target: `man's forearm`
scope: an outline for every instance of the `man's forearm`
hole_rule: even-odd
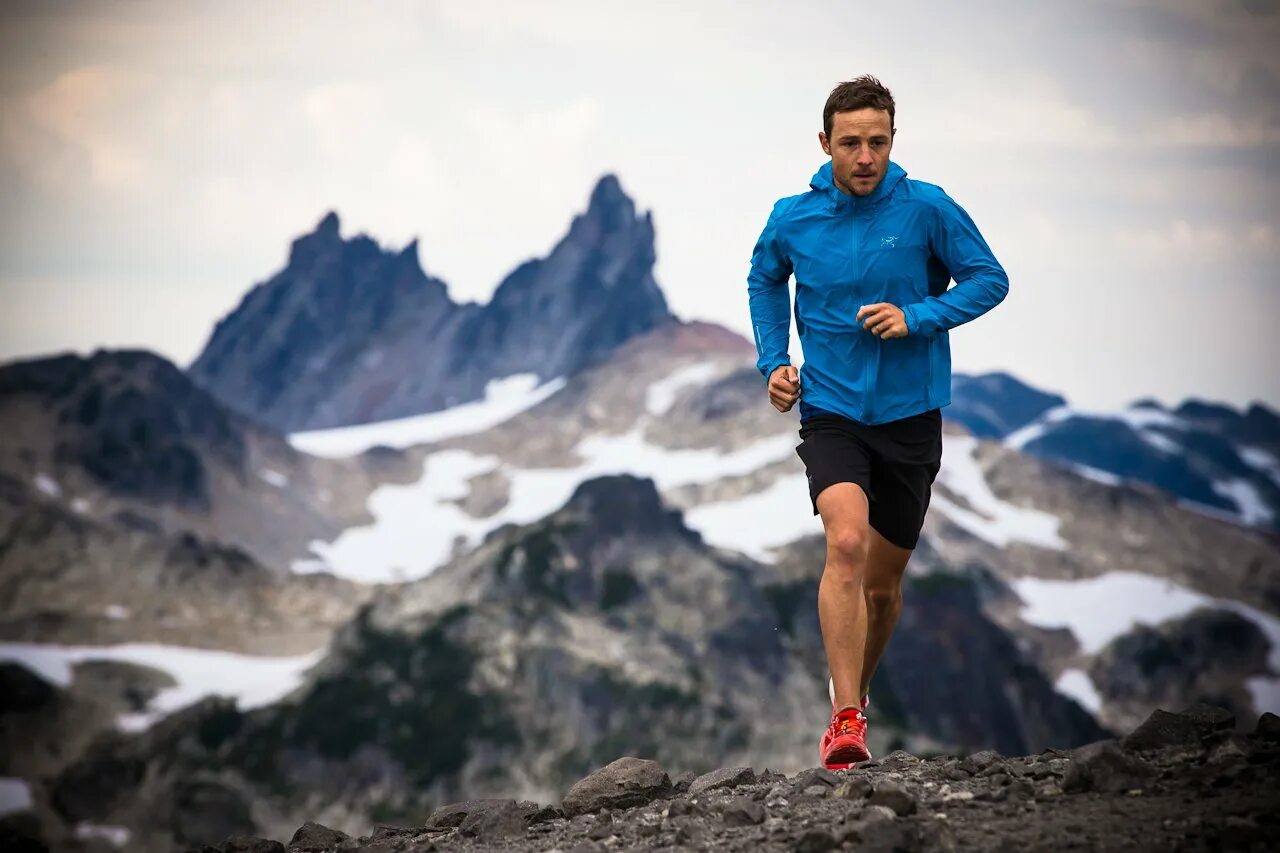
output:
[[[757,368],[767,380],[778,365],[789,364],[789,339],[791,318],[790,295],[785,279],[780,282],[753,270],[748,277],[749,305],[757,354]]]
[[[976,274],[960,282],[939,296],[930,296],[921,301],[902,307],[909,335],[930,336],[953,329],[980,316],[998,305],[1005,297],[1008,291],[1008,279],[1003,269],[996,267]]]

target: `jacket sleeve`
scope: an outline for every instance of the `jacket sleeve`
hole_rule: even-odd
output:
[[[779,365],[790,365],[789,350],[791,312],[788,282],[793,270],[778,232],[781,200],[774,205],[767,222],[754,247],[748,279],[749,307],[758,357],[757,366],[766,381]]]
[[[909,335],[931,336],[947,331],[981,316],[1003,300],[1008,290],[1008,277],[971,218],[963,208],[944,192],[931,220],[929,239],[931,250],[945,264],[957,284],[940,294],[902,307]]]

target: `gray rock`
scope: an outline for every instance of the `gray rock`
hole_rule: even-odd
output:
[[[809,768],[798,773],[792,780],[792,787],[798,790],[802,790],[815,783],[821,783],[833,788],[841,782],[840,777],[833,772],[824,768]]]
[[[342,832],[308,820],[294,834],[287,847],[289,853],[306,853],[328,851],[342,843],[351,840],[349,836]]]
[[[829,831],[822,829],[809,829],[796,841],[793,847],[794,853],[823,853],[834,848],[838,843],[836,837]]]
[[[888,807],[901,817],[914,813],[917,808],[917,798],[904,787],[896,783],[886,782],[876,785],[869,799],[870,804]]]
[[[505,800],[486,808],[478,808],[468,813],[460,823],[458,829],[459,834],[486,842],[523,836],[527,832],[528,821],[524,810],[513,800]]]
[[[596,823],[588,833],[588,838],[595,840],[603,840],[611,837],[617,834],[614,824],[612,819],[605,818]]]
[[[1112,740],[1103,740],[1081,747],[1074,752],[1062,786],[1064,791],[1073,792],[1094,790],[1116,792],[1140,787],[1156,777],[1157,771],[1145,761],[1124,751]]]
[[[230,837],[218,848],[221,853],[285,853],[285,847],[279,841],[257,837],[239,835]]]
[[[1185,746],[1198,744],[1201,737],[1207,733],[1204,723],[1194,716],[1167,712],[1158,708],[1141,724],[1132,732],[1121,739],[1121,745],[1126,749],[1138,751],[1147,751],[1172,746]]]
[[[374,842],[405,837],[415,835],[417,831],[413,828],[389,824],[382,824],[380,823],[375,825],[371,833],[368,838],[368,842]]]
[[[1244,736],[1232,733],[1211,746],[1207,759],[1209,763],[1224,762],[1240,758],[1247,758],[1251,747],[1249,739]]]
[[[1178,712],[1179,715],[1189,719],[1204,733],[1215,731],[1235,729],[1235,715],[1230,710],[1204,703],[1195,703]]]
[[[971,774],[975,774],[1001,760],[1001,755],[993,750],[983,750],[966,757],[960,762],[960,767],[966,770]]]
[[[537,824],[563,818],[565,817],[563,810],[559,807],[554,805],[541,806],[531,812],[526,812],[529,824]]]
[[[856,801],[860,801],[870,796],[873,790],[871,782],[865,778],[858,777],[842,783],[833,790],[833,796],[844,799]]]
[[[736,767],[719,769],[703,775],[694,780],[688,787],[688,794],[692,796],[710,790],[721,788],[730,788],[742,785],[754,784],[757,780],[754,771],[749,767]]]
[[[765,818],[765,810],[760,804],[749,798],[739,796],[731,799],[721,807],[721,812],[724,822],[730,826],[745,826],[761,824]]]
[[[703,810],[689,801],[684,799],[678,799],[670,802],[667,808],[667,815],[674,817],[679,817],[697,813]]]
[[[824,784],[813,784],[805,788],[802,792],[803,796],[817,798],[825,798],[833,789]]]
[[[1271,712],[1265,712],[1259,717],[1253,734],[1258,737],[1270,740],[1280,740],[1280,717]]]
[[[672,783],[672,792],[675,794],[682,794],[687,792],[693,782],[697,777],[692,771],[685,771],[676,776]]]
[[[483,811],[497,808],[506,803],[514,803],[514,800],[499,798],[480,798],[482,799],[467,800],[443,805],[434,810],[425,823],[425,829],[441,829],[458,827],[469,814],[476,811]]]
[[[1034,796],[1034,786],[1029,780],[1022,778],[1017,778],[1010,783],[1005,789],[1008,797],[1015,799],[1025,799]]]
[[[840,839],[842,843],[853,842],[859,849],[865,843],[881,836],[886,827],[892,825],[896,817],[896,812],[886,806],[878,805],[869,805],[845,825]]]
[[[671,793],[671,783],[667,773],[655,761],[623,756],[575,783],[563,799],[562,807],[566,815],[571,816],[598,811],[603,808],[628,808],[646,803]]]

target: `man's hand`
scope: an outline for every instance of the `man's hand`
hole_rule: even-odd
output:
[[[779,411],[784,413],[790,411],[800,394],[799,375],[797,369],[790,365],[781,365],[771,374],[768,384],[768,392],[771,404]]]
[[[890,303],[876,303],[862,306],[859,310],[855,319],[864,326],[867,330],[881,338],[903,337],[908,334],[904,313],[901,309]]]

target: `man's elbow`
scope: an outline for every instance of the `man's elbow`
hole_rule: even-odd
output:
[[[1008,276],[1003,267],[997,264],[992,268],[990,278],[991,288],[994,298],[993,307],[1003,301],[1007,295],[1009,288],[1009,281]]]

